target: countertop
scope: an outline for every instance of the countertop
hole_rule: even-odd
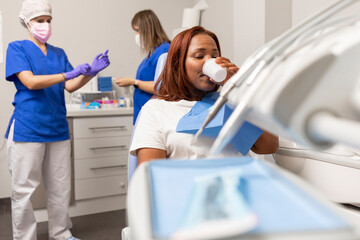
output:
[[[67,117],[87,117],[106,116],[110,116],[129,115],[133,115],[133,107],[124,107],[110,108],[90,109],[81,109],[79,104],[66,104],[67,112]]]

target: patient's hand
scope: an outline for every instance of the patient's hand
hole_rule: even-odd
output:
[[[264,132],[258,139],[252,147],[251,150],[256,153],[259,154],[270,154],[274,153],[278,150],[279,146],[279,140],[278,136],[272,134],[264,130]]]
[[[239,67],[238,67],[227,58],[223,57],[217,57],[215,61],[218,64],[222,67],[225,67],[227,70],[227,75],[226,79],[222,82],[221,81],[220,85],[224,85],[230,77],[231,78],[239,69]]]

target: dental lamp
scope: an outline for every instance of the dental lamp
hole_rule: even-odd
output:
[[[359,27],[357,23],[350,24],[347,28],[338,27],[337,31],[333,31],[314,38],[307,42],[306,38],[302,41],[297,41],[310,33],[326,20],[346,7],[358,1],[356,0],[342,0],[336,2],[262,47],[245,61],[238,72],[226,83],[221,91],[220,96],[209,113],[207,118],[195,137],[199,136],[204,128],[213,118],[224,104],[228,102],[232,106],[236,108],[220,132],[211,149],[211,153],[216,156],[232,138],[245,119],[249,120],[271,132],[294,140],[302,144],[325,148],[331,146],[334,139],[334,135],[331,139],[324,129],[316,126],[326,118],[335,121],[341,121],[344,126],[350,121],[357,126],[356,120],[359,116],[349,102],[349,93],[355,88],[359,72],[356,65],[360,58],[359,45],[360,40],[357,36]],[[340,98],[330,102],[326,94],[328,87],[331,94]],[[346,77],[345,87],[339,88],[339,82]],[[360,146],[360,144],[348,139],[347,143]],[[351,120],[338,119],[339,116],[346,117]],[[336,142],[341,141],[338,135]],[[320,116],[315,112],[321,112]],[[323,44],[323,40],[328,44]],[[348,100],[339,100],[343,98]]]

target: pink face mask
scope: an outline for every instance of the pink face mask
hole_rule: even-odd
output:
[[[51,28],[51,24],[50,24],[46,22],[44,23],[30,23],[30,26],[31,24],[30,30],[34,37],[43,43],[46,43],[50,37],[52,33]]]

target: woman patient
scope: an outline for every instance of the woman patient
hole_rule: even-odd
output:
[[[221,84],[225,83],[229,78],[237,72],[239,68],[228,59],[221,56],[220,44],[215,34],[199,26],[180,32],[174,39],[170,46],[165,66],[158,82],[155,87],[155,92],[154,97],[143,106],[134,131],[130,153],[137,156],[138,164],[155,159],[171,158],[192,159],[208,157],[210,148],[215,138],[202,136],[195,142],[192,141],[194,136],[192,134],[176,132],[176,129],[180,119],[191,110],[196,103],[204,98],[209,92],[217,92],[219,85],[210,78],[202,73],[202,67],[206,60],[212,58],[216,58],[216,62],[227,69],[227,77]],[[274,153],[278,147],[278,137],[264,131],[250,149],[257,154],[267,154]],[[218,157],[224,157],[235,156],[240,154],[233,146],[228,145]]]

